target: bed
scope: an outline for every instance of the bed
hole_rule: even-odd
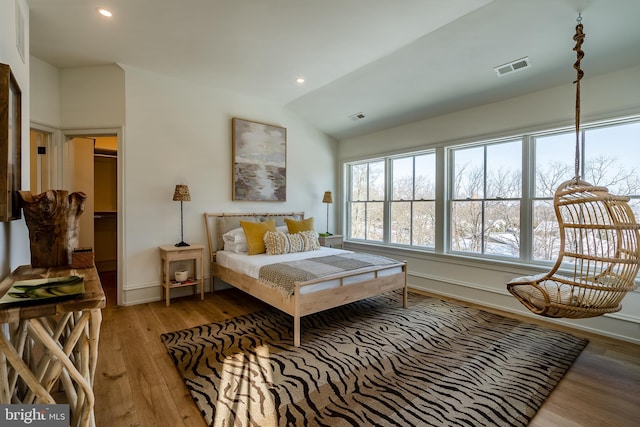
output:
[[[304,316],[395,290],[402,290],[404,308],[407,304],[406,263],[387,258],[340,249],[322,247],[315,250],[279,255],[256,254],[251,256],[241,251],[226,250],[223,236],[238,230],[241,221],[260,222],[273,220],[279,230],[285,228],[285,218],[304,221],[304,213],[300,212],[284,213],[205,213],[204,217],[207,234],[212,285],[216,278],[257,298],[293,317],[294,346],[299,347],[301,343],[300,319]],[[322,272],[304,280],[290,277],[282,277],[281,269],[293,269],[293,265],[299,268],[309,264],[309,269]],[[339,259],[354,263],[345,269],[320,264],[326,259]],[[274,276],[261,276],[271,270]]]

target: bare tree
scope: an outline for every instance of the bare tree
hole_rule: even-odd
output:
[[[486,174],[482,166],[472,167],[471,163],[456,166],[453,182],[451,208],[451,248],[456,251],[519,256],[521,241],[521,227],[520,223],[522,180],[521,171],[506,167],[489,170]],[[390,225],[391,242],[419,246],[434,246],[436,221],[435,200],[416,198],[417,188],[421,195],[435,195],[435,182],[429,179],[427,173],[400,177],[393,182]],[[556,160],[536,167],[532,220],[533,246],[533,258],[539,260],[554,260],[558,255],[560,242],[559,229],[553,206],[553,196],[557,187],[574,175],[571,165]],[[351,169],[352,194],[351,211],[351,222],[352,237],[373,240],[382,240],[383,234],[384,181],[384,162],[379,161],[361,165],[354,165]],[[589,158],[585,164],[585,179],[594,184],[618,190],[618,194],[640,195],[640,175],[636,169],[629,170],[614,166],[620,164],[616,157],[603,155],[595,158]]]
[[[558,256],[560,240],[558,223],[551,198],[554,194],[557,187],[563,182],[572,178],[575,173],[568,165],[558,162],[551,162],[546,165],[539,165],[536,171],[536,197],[549,197],[547,202],[542,201],[535,204],[533,222],[533,249],[534,259],[543,260],[553,260]],[[623,167],[617,167],[621,163],[616,156],[602,155],[597,157],[590,158],[585,162],[584,179],[594,185],[603,186],[618,194],[627,195],[635,195],[640,194],[640,176],[636,169],[627,170]]]
[[[601,155],[601,156],[587,160],[585,170],[585,180],[595,185],[607,187],[611,191],[621,195],[636,194],[640,194],[640,176],[635,168],[630,170],[620,166],[618,158],[614,156]]]
[[[384,200],[384,162],[378,161],[369,163],[354,165],[351,166],[351,232],[350,237],[359,239],[382,240],[383,221],[381,205]]]

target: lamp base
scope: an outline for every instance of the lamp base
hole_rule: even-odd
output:
[[[180,242],[174,245],[177,247],[186,247],[191,245],[187,243],[186,243],[183,241]]]

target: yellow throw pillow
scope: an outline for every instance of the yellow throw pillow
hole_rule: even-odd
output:
[[[276,231],[275,220],[266,221],[257,223],[253,222],[239,221],[245,233],[247,241],[249,255],[261,254],[266,252],[264,241],[264,236],[267,231]]]
[[[314,218],[310,216],[310,218],[302,220],[297,220],[286,218],[284,220],[288,228],[288,233],[293,234],[298,233],[304,231],[315,231],[314,224]]]

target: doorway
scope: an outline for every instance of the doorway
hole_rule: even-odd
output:
[[[39,194],[48,189],[64,189],[70,191],[84,191],[87,195],[84,211],[80,218],[79,247],[93,247],[96,267],[100,275],[107,299],[107,304],[122,304],[122,294],[120,290],[123,282],[122,253],[122,217],[121,166],[122,128],[83,130],[59,130],[36,123],[32,123],[30,131],[30,191],[34,194]]]
[[[85,202],[85,212],[80,218],[79,247],[93,247],[96,268],[101,278],[108,304],[117,304],[118,294],[117,288],[118,252],[118,135],[98,135],[66,136],[67,160],[69,166],[66,170],[70,191],[83,191],[87,196]]]

